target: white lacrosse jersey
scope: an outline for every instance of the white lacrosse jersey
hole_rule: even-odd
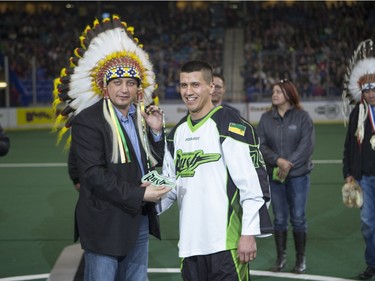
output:
[[[177,186],[163,198],[158,210],[162,212],[169,208],[176,199],[179,207],[179,254],[181,258],[198,255],[205,255],[237,248],[237,244],[241,235],[259,235],[272,233],[272,225],[268,212],[270,197],[269,184],[264,162],[259,147],[259,142],[254,129],[249,123],[233,111],[220,106],[213,110],[204,118],[194,125],[189,116],[184,117],[173,129],[167,139],[167,148],[163,163],[163,174],[175,180]]]

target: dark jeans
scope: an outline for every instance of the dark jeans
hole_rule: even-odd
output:
[[[271,201],[274,217],[274,225],[275,231],[286,231],[288,227],[289,214],[290,216],[290,221],[293,227],[293,232],[306,232],[307,227],[305,211],[306,211],[306,204],[310,186],[310,174],[292,178],[287,178],[284,183],[277,182],[270,179],[271,195]]]
[[[360,182],[361,187],[363,192],[363,205],[360,211],[361,223],[361,230],[366,244],[365,255],[365,259],[368,266],[375,268],[375,176],[363,176]]]
[[[117,257],[102,255],[88,251],[85,251],[84,255],[85,259],[85,264],[84,281],[129,281],[144,281],[149,279],[147,277],[148,261],[149,227],[148,226],[148,216],[143,216],[143,219],[141,223],[138,239],[134,247],[128,255],[121,259]]]

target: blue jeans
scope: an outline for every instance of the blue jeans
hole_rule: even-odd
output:
[[[307,198],[310,187],[310,174],[308,174],[303,176],[291,178],[287,178],[283,184],[270,178],[271,201],[274,217],[274,227],[275,231],[287,231],[288,227],[289,213],[290,215],[290,219],[294,232],[306,232],[307,228],[306,215],[305,216]]]
[[[138,238],[134,247],[125,257],[119,258],[121,257],[108,256],[95,253],[88,251],[84,252],[85,262],[84,281],[143,281],[148,280],[147,274],[148,264],[148,252],[149,236],[148,215],[142,217],[142,221],[140,227]]]
[[[360,182],[360,186],[362,187],[363,195],[363,205],[360,211],[361,225],[361,231],[364,238],[366,244],[365,253],[365,259],[368,266],[375,268],[375,176],[363,176]]]

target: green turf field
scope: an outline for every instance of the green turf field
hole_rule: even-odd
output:
[[[63,248],[73,243],[73,213],[77,194],[67,176],[66,153],[63,152],[63,147],[55,145],[56,136],[45,130],[7,132],[11,140],[11,149],[7,156],[0,158],[0,280],[12,280],[6,277],[43,274],[49,273]],[[308,216],[307,266],[306,274],[315,276],[297,276],[295,279],[291,279],[288,276],[263,276],[276,259],[273,237],[258,239],[258,258],[251,265],[253,271],[252,281],[265,280],[298,280],[297,277],[301,277],[303,280],[324,280],[313,277],[318,276],[338,277],[336,279],[326,279],[325,280],[355,279],[358,273],[364,269],[364,244],[360,233],[359,210],[346,208],[342,203],[341,188],[344,183],[341,176],[341,161],[345,129],[343,125],[316,125],[316,146],[313,158],[316,164],[312,174],[312,184],[308,203]],[[182,280],[179,273],[152,273],[166,268],[174,271],[179,268],[179,260],[177,256],[178,224],[176,206],[161,216],[162,242],[152,238],[150,243],[150,271],[149,279],[162,281]],[[294,246],[291,237],[288,238],[288,271],[294,266]],[[336,160],[336,161],[322,161],[322,160]]]

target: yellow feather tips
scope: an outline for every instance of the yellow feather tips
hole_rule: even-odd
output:
[[[76,64],[75,66],[73,58],[72,56],[69,60],[69,64],[70,62],[69,67],[76,67]]]
[[[84,31],[84,35],[86,35],[88,32],[89,31],[91,30],[91,26],[87,25]]]
[[[57,88],[55,88],[52,93],[53,97],[53,105],[57,102],[55,101],[60,102],[60,100],[58,96],[59,94],[59,92]]]
[[[68,75],[67,74],[66,68],[62,68],[60,72],[60,77],[64,77]]]
[[[154,103],[157,107],[159,104],[159,97],[157,96],[153,98]]]
[[[62,140],[62,139],[65,134],[66,133],[67,133],[69,129],[68,128],[64,126],[64,127],[61,128],[58,133],[57,140],[57,144],[59,144]]]
[[[64,147],[64,151],[69,151],[71,142],[72,137],[71,139],[71,135],[70,134],[66,142]]]
[[[52,129],[53,131],[54,132],[55,132],[62,126],[66,119],[66,117],[61,115],[60,113],[59,115],[57,115]]]
[[[79,38],[80,42],[80,46],[85,49],[86,49],[85,43],[86,37],[84,36],[80,36]]]
[[[58,99],[59,100],[60,100],[58,96],[59,92],[58,86],[62,84],[61,82],[61,78],[67,76],[67,73],[66,68],[62,68],[60,72],[60,77],[54,79],[53,84],[53,96],[54,100]],[[55,100],[54,102],[55,104]]]
[[[132,35],[134,35],[134,27],[130,26],[129,27],[128,26],[126,30]]]
[[[54,79],[54,88],[52,93],[53,97],[52,108],[53,108],[53,112],[56,113],[57,109],[56,111],[57,106],[61,101],[58,95],[59,95],[58,85],[62,84],[61,83],[60,77]]]
[[[80,55],[78,50],[80,49],[78,48],[77,47],[74,51],[74,55],[77,57],[82,58],[82,56]]]
[[[99,25],[100,25],[100,23],[98,19],[95,19],[93,23],[94,28],[95,27]]]
[[[110,18],[106,17],[108,18],[104,18],[102,21],[102,23],[106,23],[111,22]]]
[[[56,78],[55,78],[53,82],[54,87],[53,90],[53,97],[56,98],[57,98],[57,97],[59,93],[58,89],[58,85],[61,84],[60,79],[60,77]]]
[[[52,103],[52,109],[54,114],[58,113],[57,112],[57,108],[58,106],[61,102],[59,98],[55,98]]]

